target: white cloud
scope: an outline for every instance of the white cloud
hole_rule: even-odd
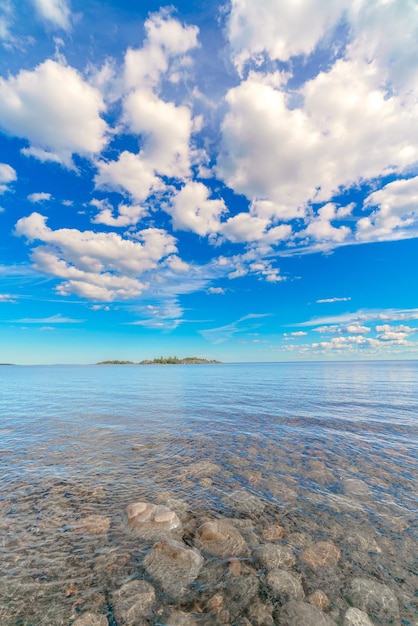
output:
[[[227,210],[223,199],[209,199],[210,191],[203,183],[191,181],[186,183],[176,195],[172,199],[170,205],[166,207],[166,211],[172,216],[174,228],[180,230],[190,230],[201,236],[218,233],[220,226],[220,218]]]
[[[171,61],[177,57],[182,57],[190,50],[197,46],[197,38],[199,30],[196,26],[183,26],[179,21],[172,18],[167,10],[163,10],[150,16],[145,23],[146,37],[143,47],[139,49],[133,49],[129,48],[125,56],[125,64],[124,77],[127,88],[153,88],[157,86],[163,74],[167,72]]]
[[[296,331],[291,333],[290,332],[290,336],[295,337],[299,337],[306,336],[307,334],[307,332],[303,331]]]
[[[53,324],[82,323],[86,321],[82,319],[76,319],[65,317],[60,314],[56,314],[48,317],[38,318],[24,318],[13,320],[14,323],[37,324]]]
[[[12,303],[16,303],[16,296],[10,294],[4,293],[0,293],[0,304],[1,302]]]
[[[11,76],[7,79],[0,78],[0,125],[8,134],[27,139],[31,145],[24,153],[43,160],[50,160],[62,163],[68,167],[72,167],[72,155],[76,153],[86,156],[90,156],[101,151],[106,142],[107,124],[100,116],[105,108],[100,92],[88,84],[74,68],[49,59],[31,71],[21,70],[16,77]]]
[[[291,0],[262,0],[256,3],[248,2],[244,0],[232,0],[228,28],[228,34],[232,49],[233,58],[238,69],[242,70],[244,64],[249,60],[260,62],[261,56],[264,52],[273,60],[287,61],[293,56],[301,54],[308,54],[313,51],[317,43],[323,36],[327,30],[334,26],[341,17],[342,11],[347,4],[347,0],[333,0],[333,2],[326,2],[315,0],[303,0],[296,3]]]
[[[316,333],[317,332],[324,334],[341,334],[358,335],[362,335],[366,334],[370,332],[371,328],[360,324],[356,321],[346,324],[335,325],[325,326],[320,326],[314,329]]]
[[[198,119],[194,121],[189,107],[165,100],[160,96],[162,79],[167,78],[175,66],[178,79],[180,70],[189,67],[187,52],[197,46],[198,29],[194,26],[185,26],[171,17],[170,11],[164,9],[152,15],[145,22],[146,37],[142,49],[128,49],[125,56],[123,85],[117,85],[122,105],[121,127],[131,134],[139,136],[140,149],[137,154],[126,151],[122,152],[115,161],[107,161],[101,160],[97,163],[98,171],[95,181],[97,186],[115,190],[126,193],[139,202],[146,200],[150,194],[166,189],[162,177],[175,178],[182,181],[190,175],[191,158],[192,154],[190,142],[192,132],[198,128]],[[117,83],[112,70],[106,68],[104,80]]]
[[[418,332],[418,328],[414,328],[404,325],[399,325],[397,326],[386,324],[382,325],[378,325],[375,329],[378,334],[376,337],[382,341],[387,342],[403,344],[406,342],[406,338],[411,334],[414,334]]]
[[[334,27],[341,23],[345,24],[348,39],[345,51],[346,58],[364,63],[372,60],[377,64],[382,81],[390,83],[397,90],[411,91],[416,89],[418,82],[418,68],[415,61],[418,55],[418,17],[414,0],[394,1],[368,0],[335,0],[331,3],[320,0],[300,0],[297,4],[292,0],[260,0],[256,4],[243,0],[232,0],[228,26],[228,35],[232,50],[233,60],[241,72],[246,62],[252,61],[252,65],[261,65],[265,56],[272,60],[290,61],[292,57],[302,54],[308,56],[322,41],[329,44]],[[333,54],[338,54],[338,47]]]
[[[157,303],[150,302],[140,307],[135,307],[135,313],[141,315],[142,319],[137,320],[128,324],[133,325],[137,325],[152,329],[163,330],[173,330],[186,320],[182,319],[183,315],[183,310],[179,303],[177,298],[173,297],[164,297]]]
[[[262,324],[256,320],[269,316],[271,314],[248,314],[233,322],[224,326],[200,331],[200,334],[207,340],[215,344],[222,343],[232,338],[234,335],[242,333],[247,333],[260,327]]]
[[[96,187],[105,189],[116,190],[123,192],[127,192],[136,200],[140,202],[145,200],[151,193],[162,190],[165,186],[160,179],[155,174],[148,164],[143,161],[139,155],[126,151],[121,152],[116,161],[99,161],[97,165],[98,169],[98,173],[95,178]]]
[[[338,60],[328,72],[322,72],[303,86],[299,92],[304,101],[300,108],[293,108],[285,91],[268,84],[254,72],[238,86],[229,90],[226,99],[229,109],[222,123],[222,141],[217,170],[228,185],[251,200],[256,197],[277,204],[276,217],[286,220],[304,215],[307,202],[325,203],[341,188],[391,172],[400,172],[418,159],[418,108],[406,106],[403,100],[395,94],[389,95],[381,85],[381,79],[374,64],[356,64],[350,61]],[[349,232],[345,226],[336,232],[323,219],[310,226],[311,233],[319,239],[322,235],[337,241],[346,237]],[[336,213],[333,218],[338,219],[344,216]]]
[[[66,31],[70,30],[71,24],[71,12],[68,0],[32,0],[38,12],[42,18],[57,27]]]
[[[221,226],[220,231],[225,238],[232,242],[237,243],[262,241],[263,243],[270,244],[276,243],[289,237],[291,230],[291,226],[283,224],[269,229],[270,222],[268,219],[245,213],[240,213],[228,219]]]
[[[139,157],[147,168],[163,176],[182,178],[189,174],[190,161],[189,156],[189,143],[192,127],[191,112],[186,106],[177,106],[171,102],[165,102],[151,91],[145,90],[137,90],[128,95],[124,103],[124,115],[123,120],[131,132],[144,136],[145,141]]]
[[[375,321],[383,321],[387,322],[394,321],[403,321],[418,320],[418,308],[413,309],[393,309],[363,310],[336,315],[317,318],[294,325],[308,327],[320,326],[324,324],[344,324],[359,323]]]
[[[209,294],[224,295],[226,292],[224,288],[218,287],[211,287],[207,289],[207,293]]]
[[[418,236],[418,177],[404,180],[397,180],[370,194],[364,202],[364,209],[374,209],[368,217],[361,218],[358,222],[356,236],[359,241],[379,241],[391,239],[401,239]]]
[[[351,297],[335,297],[333,298],[328,298],[316,300],[316,303],[330,303],[341,302],[350,301],[351,299]]]
[[[141,282],[138,278],[157,269],[160,262],[177,251],[174,238],[163,230],[154,228],[145,229],[135,234],[137,241],[125,239],[115,233],[98,233],[90,231],[81,232],[75,229],[63,229],[53,230],[47,227],[45,217],[37,213],[32,213],[29,217],[21,218],[16,225],[16,234],[24,236],[30,241],[40,241],[44,244],[32,250],[32,259],[34,266],[38,271],[64,279],[57,289],[63,296],[73,293],[85,298],[107,302],[117,299],[133,298],[141,294],[148,286],[146,282]]]
[[[44,201],[48,201],[50,200],[52,196],[50,193],[44,192],[36,192],[29,195],[28,196],[28,200],[33,203],[36,203]]]
[[[17,175],[15,169],[8,164],[4,163],[0,163],[0,194],[4,193],[9,190],[8,185],[13,182],[17,179]]]
[[[116,213],[116,218],[114,215],[114,209],[108,200],[101,200],[93,199],[90,204],[98,209],[98,213],[91,219],[92,223],[101,224],[116,227],[124,227],[137,224],[140,221],[148,214],[147,208],[140,205],[128,205],[121,203],[118,206]]]

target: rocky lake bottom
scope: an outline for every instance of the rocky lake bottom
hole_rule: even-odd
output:
[[[73,423],[56,414],[57,407],[44,406],[55,415],[54,426],[42,429],[42,414],[28,434],[27,420],[17,428],[9,421],[2,430],[1,461],[3,479],[0,502],[0,626],[173,626],[177,625],[296,626],[369,626],[373,624],[417,626],[417,565],[416,434],[412,437],[410,425],[372,421],[274,415],[249,407],[234,422],[237,406],[233,404],[226,419],[191,418],[187,409],[181,421],[152,427],[144,424],[135,428],[108,413],[97,413],[92,421],[77,407]]]

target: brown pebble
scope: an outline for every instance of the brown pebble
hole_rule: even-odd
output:
[[[283,527],[279,525],[273,525],[263,530],[261,534],[264,539],[268,541],[273,541],[277,540],[281,538],[285,535],[285,531]]]
[[[327,595],[322,591],[320,590],[316,590],[318,591],[313,592],[307,599],[309,603],[310,603],[317,608],[321,610],[322,610],[326,609],[329,605],[329,599]]]
[[[223,594],[220,592],[218,592],[208,600],[207,605],[207,609],[210,611],[216,612],[220,611],[223,607],[225,602],[225,598]]]
[[[332,542],[326,541],[316,543],[309,547],[304,549],[301,553],[301,557],[302,561],[314,568],[327,567],[334,567],[337,563],[340,557],[340,551]]]
[[[236,558],[232,558],[231,560],[230,558],[228,569],[229,567],[229,573],[233,576],[240,576],[242,572],[242,565],[240,560]]]

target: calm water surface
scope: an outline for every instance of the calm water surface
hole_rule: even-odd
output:
[[[273,589],[268,577],[275,565],[258,557],[263,546],[282,546],[294,555],[285,568],[302,583],[300,598],[312,605],[312,592],[323,591],[329,600],[323,615],[340,625],[349,606],[362,608],[374,623],[416,625],[418,621],[414,599],[416,591],[417,522],[416,461],[418,457],[418,362],[370,363],[250,364],[175,366],[108,366],[0,367],[0,451],[1,473],[0,514],[0,622],[1,626],[57,625],[72,624],[87,612],[105,616],[111,626],[126,624],[300,624],[280,614],[292,594]],[[128,525],[124,508],[137,500],[166,505],[181,518],[181,527],[166,534],[187,546],[197,546],[198,528],[206,521],[225,518],[241,533],[246,545],[237,556],[209,554],[200,546],[205,562],[199,574],[177,598],[147,572],[143,562],[155,541],[142,538]],[[130,621],[114,612],[114,592],[135,579],[151,581],[158,598],[141,621]],[[352,592],[355,579],[367,579],[385,586],[396,599],[372,602]],[[335,562],[310,563],[309,548],[323,541],[335,551]],[[92,514],[110,525],[101,534],[84,523]]]

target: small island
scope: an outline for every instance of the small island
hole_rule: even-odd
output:
[[[118,360],[109,360],[98,362],[97,365],[150,365],[183,364],[219,364],[222,362],[215,360],[210,360],[202,358],[196,357],[187,357],[180,360],[177,356],[161,357],[155,358],[151,360],[144,360],[139,362]]]

